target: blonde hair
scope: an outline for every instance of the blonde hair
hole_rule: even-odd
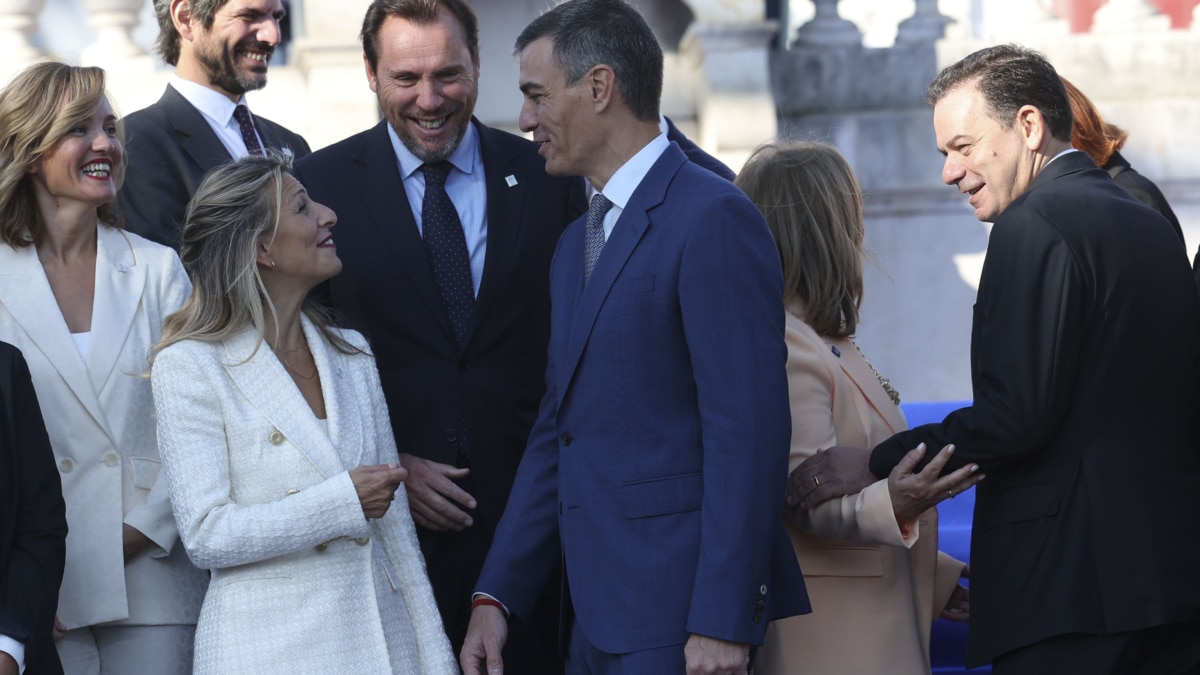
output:
[[[831,145],[814,142],[782,142],[765,144],[755,150],[734,181],[761,210],[776,240],[783,268],[785,299],[799,298],[805,306],[807,321],[819,335],[829,337],[849,337],[855,333],[863,290],[862,268],[864,229],[861,194],[856,178],[843,156]]]
[[[89,118],[102,101],[112,102],[105,93],[105,72],[97,67],[78,67],[52,61],[45,61],[30,66],[17,75],[0,94],[0,239],[14,248],[22,248],[39,240],[46,225],[35,195],[30,169],[74,127]],[[98,207],[97,218],[111,227],[120,227],[121,220],[115,199]],[[120,186],[124,174],[123,165],[114,167],[116,185]],[[123,124],[117,123],[117,140],[124,145]]]
[[[262,239],[273,241],[278,228],[282,206],[283,176],[291,173],[291,158],[275,150],[265,156],[251,155],[218,167],[208,174],[187,206],[182,234],[181,260],[192,282],[192,292],[182,308],[165,319],[162,340],[152,348],[151,357],[172,344],[185,340],[219,342],[231,337],[250,325],[257,331],[256,352],[264,340],[268,311],[278,330],[278,315],[262,279],[257,262],[257,246]],[[328,342],[344,354],[361,352],[331,329],[330,313],[311,299],[306,299],[301,310],[319,329]]]

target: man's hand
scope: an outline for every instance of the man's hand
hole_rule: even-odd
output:
[[[502,675],[504,670],[501,653],[507,638],[508,627],[506,617],[501,609],[490,605],[480,605],[472,611],[467,633],[458,659],[465,675]]]
[[[474,520],[459,505],[472,509],[477,508],[476,500],[451,480],[465,478],[471,470],[439,463],[409,454],[400,454],[401,463],[410,471],[406,486],[411,514],[416,524],[434,531],[460,531],[472,525]]]
[[[979,464],[969,464],[943,477],[938,478],[955,449],[952,444],[946,446],[918,473],[911,472],[925,455],[926,445],[922,443],[906,454],[893,470],[888,479],[888,488],[897,522],[903,524],[944,500],[955,496],[972,487],[985,477],[978,472]]]
[[[836,446],[825,450],[820,450],[794,469],[789,476],[787,484],[787,505],[808,509],[830,499],[860,492],[878,479],[869,471],[870,450],[844,446]]]
[[[969,589],[959,584],[953,591],[941,615],[945,619],[958,622],[969,622]],[[964,567],[960,577],[964,579],[969,579],[969,567]]]
[[[0,651],[0,675],[18,675],[19,671],[19,666],[13,657],[6,652]]]
[[[68,631],[66,627],[56,615],[52,631],[52,639],[56,642],[62,639]]]
[[[127,564],[143,551],[152,545],[152,541],[141,532],[135,528],[127,524],[122,524],[123,544],[123,559],[125,564]]]
[[[749,646],[700,635],[692,634],[685,645],[686,675],[746,675],[749,667]]]
[[[351,470],[349,474],[356,489],[365,517],[369,519],[383,518],[394,499],[395,492],[408,475],[406,470],[397,462],[383,465],[363,465]]]

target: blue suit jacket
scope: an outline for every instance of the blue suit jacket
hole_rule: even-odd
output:
[[[809,611],[803,582],[779,515],[784,494],[790,433],[783,333],[782,280],[777,250],[759,211],[733,185],[692,163],[673,143],[652,167],[618,220],[586,288],[581,277],[585,219],[576,220],[561,237],[551,269],[551,335],[546,393],[504,515],[477,588],[501,599],[518,618],[528,613],[551,566],[563,556],[576,617],[591,642],[604,651],[620,653],[684,643],[690,633],[760,645],[768,620]]]

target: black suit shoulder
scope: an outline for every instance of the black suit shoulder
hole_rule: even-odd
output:
[[[0,513],[0,633],[22,641],[26,649],[26,675],[61,675],[62,669],[51,635],[65,559],[66,518],[60,480],[27,366],[18,349],[0,341]]]

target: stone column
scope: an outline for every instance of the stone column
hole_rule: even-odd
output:
[[[777,124],[774,100],[771,89],[768,48],[778,31],[777,22],[760,20],[754,22],[730,23],[692,23],[679,46],[681,53],[697,72],[696,110],[699,134],[695,142],[716,155],[736,172],[756,145],[776,137]]]
[[[375,95],[370,91],[364,69],[362,48],[358,35],[369,0],[343,0],[339,2],[324,0],[303,0],[303,25],[291,50],[292,63],[296,66],[296,82],[289,82],[283,78],[274,78],[267,91],[279,84],[302,88],[309,104],[305,120],[298,124],[310,145],[316,149],[373,126],[380,118]]]
[[[145,0],[83,0],[83,6],[88,15],[88,24],[96,33],[96,40],[81,52],[81,61],[85,64],[112,68],[118,66],[127,68],[133,63],[138,70],[153,69],[153,59],[140,47],[134,43],[131,36],[139,21],[139,14]]]
[[[815,6],[814,18],[799,27],[796,32],[795,43],[814,46],[862,46],[862,31],[852,22],[840,17],[837,7],[838,0],[812,0]]]
[[[1170,17],[1162,14],[1147,0],[1110,0],[1097,10],[1093,18],[1093,32],[1102,33],[1156,32],[1170,30]]]
[[[896,39],[896,43],[916,43],[935,42],[944,36],[946,27],[955,20],[939,12],[937,0],[915,0],[915,10],[913,15],[899,24]]]
[[[0,68],[0,86],[7,83],[9,79],[27,65],[40,57],[41,53],[30,40],[36,26],[36,19],[44,4],[44,0],[0,0],[0,53],[4,54],[3,64]]]

